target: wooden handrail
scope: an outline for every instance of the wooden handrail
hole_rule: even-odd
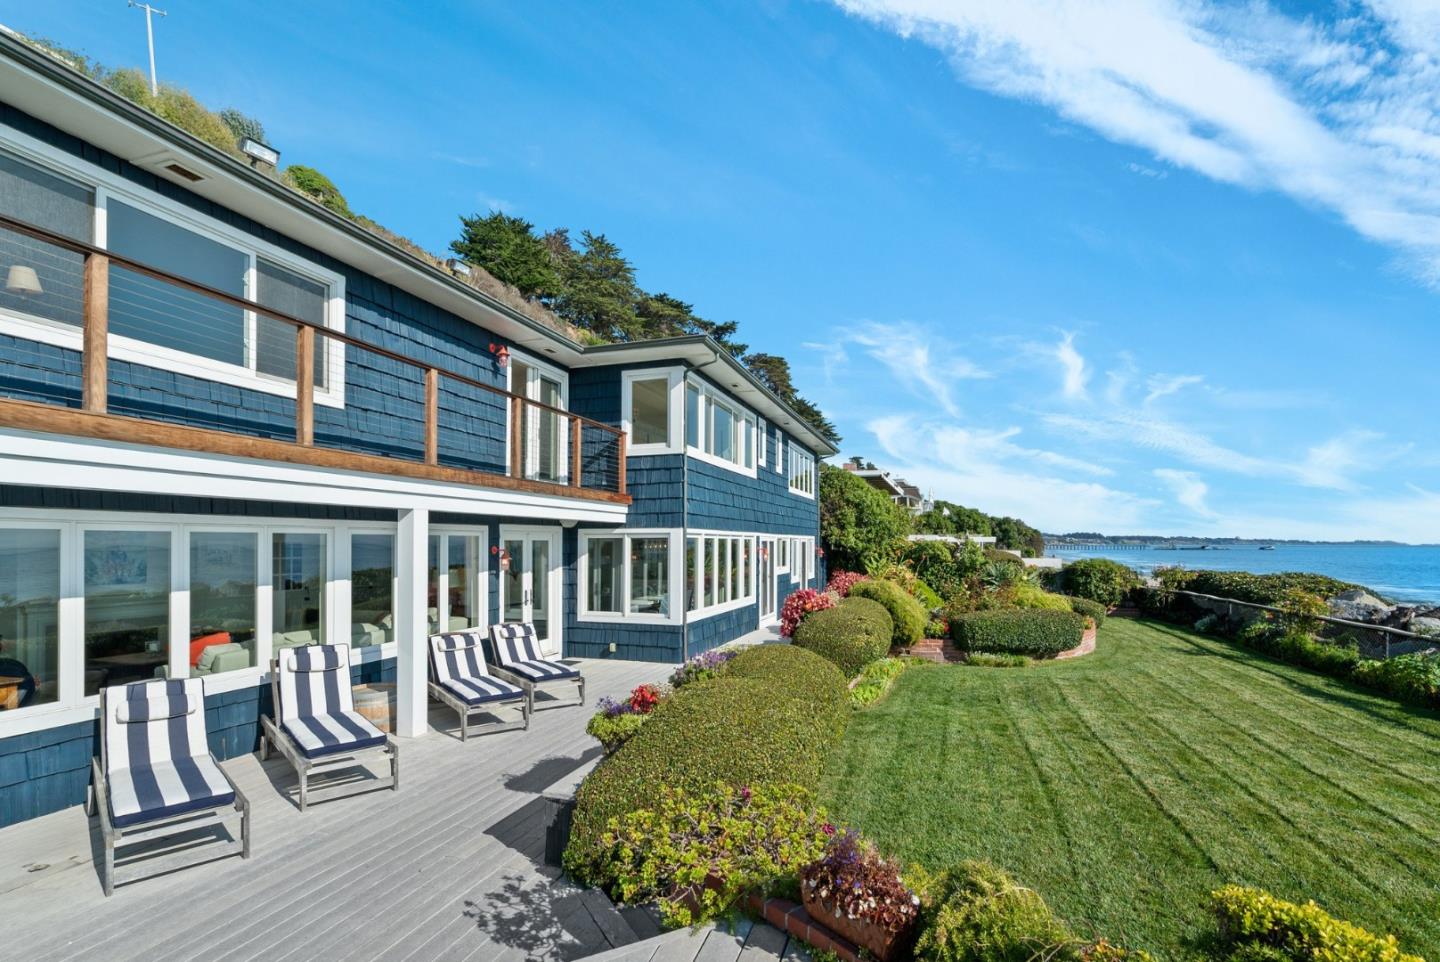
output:
[[[253,301],[175,275],[97,246],[70,238],[0,214],[0,227],[30,236],[47,243],[85,255],[88,263],[96,257],[143,275],[260,315],[300,327],[312,328],[325,338],[341,342],[414,368],[428,370],[430,366],[400,353],[368,343],[346,333],[272,309]],[[435,368],[441,376],[496,395],[512,399],[519,398],[540,409],[559,415],[576,418],[595,428],[618,436],[623,434],[620,428],[527,398],[471,377],[442,368]]]

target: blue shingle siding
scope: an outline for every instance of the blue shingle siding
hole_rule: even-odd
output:
[[[680,662],[683,640],[682,626],[648,624],[619,621],[614,623],[582,622],[578,620],[579,603],[577,575],[578,529],[566,530],[563,535],[565,600],[564,654],[568,657],[605,658],[671,663]],[[608,650],[611,643],[617,645],[614,653]]]
[[[690,657],[732,641],[758,628],[758,606],[753,604],[738,609],[691,621],[688,626],[688,653]]]
[[[368,343],[503,389],[507,378],[488,347],[508,343],[488,331],[290,239],[6,105],[0,103],[0,123],[121,176],[132,183],[227,224],[237,232],[264,241],[345,277],[345,332]],[[364,350],[346,347],[344,370],[346,395],[344,407],[315,406],[315,438],[318,445],[366,453],[419,459],[424,455],[424,372]],[[118,413],[269,438],[294,439],[294,400],[117,359],[110,364],[109,410]],[[441,389],[441,463],[495,472],[504,470],[505,406],[504,398],[442,378]],[[79,405],[79,353],[34,342],[0,338],[0,388],[6,396]]]

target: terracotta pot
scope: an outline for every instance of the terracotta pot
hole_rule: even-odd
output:
[[[843,912],[837,914],[833,905],[817,898],[808,886],[801,884],[802,902],[812,921],[864,949],[881,962],[895,962],[908,956],[915,937],[915,923],[899,931],[891,931],[869,921],[848,918]]]

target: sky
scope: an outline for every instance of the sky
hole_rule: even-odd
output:
[[[741,340],[790,359],[800,391],[821,405],[843,434],[842,452],[894,470],[936,497],[1023,519],[1045,530],[1440,542],[1440,11],[1440,0],[1304,3],[1065,0],[755,0],[751,2],[570,2],[282,3],[168,0],[155,27],[158,71],[214,108],[233,106],[259,118],[284,161],[323,169],[357,210],[438,252],[456,236],[459,216],[498,208],[537,225],[604,232],[634,261],[642,287],[690,300],[704,317],[739,320]],[[114,67],[145,63],[144,15],[119,0],[0,0],[0,22],[81,50]]]

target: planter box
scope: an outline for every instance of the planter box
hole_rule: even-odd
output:
[[[837,915],[832,906],[816,898],[807,886],[802,884],[801,891],[802,902],[812,921],[828,929],[866,951],[881,962],[895,962],[908,956],[916,934],[914,925],[898,932],[887,930],[878,925],[862,920],[853,920],[841,913]]]

